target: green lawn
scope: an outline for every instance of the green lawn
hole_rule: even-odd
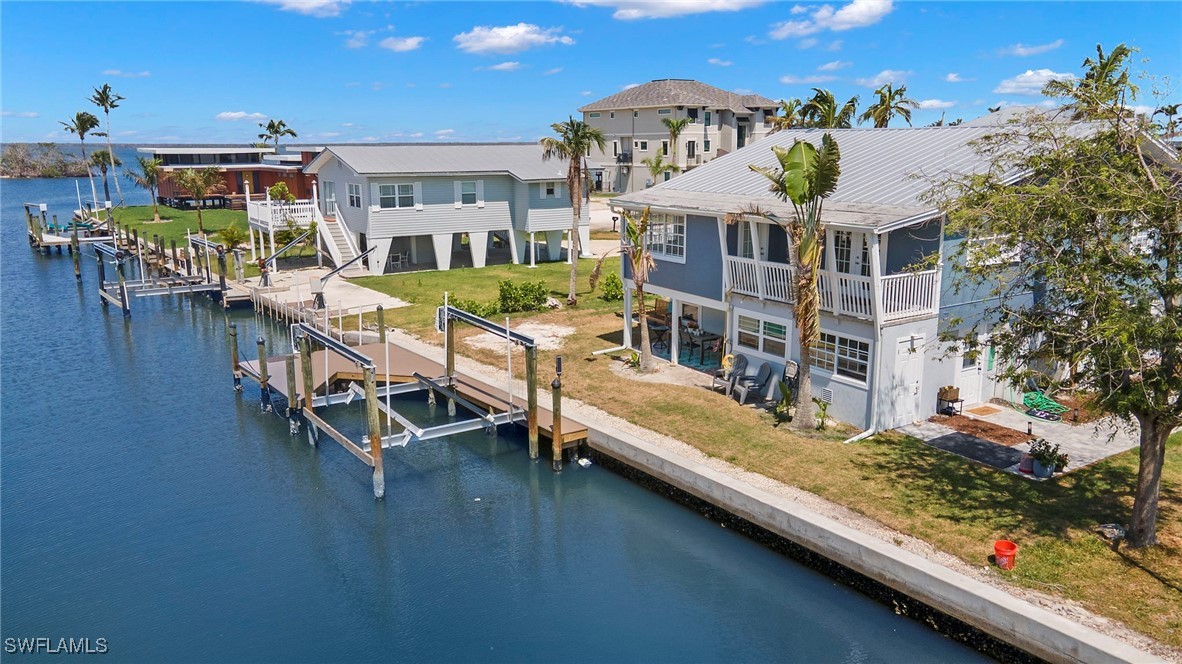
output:
[[[587,292],[590,261],[581,261],[579,308],[513,316],[515,321],[529,320],[577,327],[560,352],[539,352],[540,379],[548,382],[554,354],[566,356],[565,393],[635,423],[686,442],[709,455],[822,496],[906,534],[917,536],[975,566],[986,567],[995,539],[1011,539],[1020,546],[1015,570],[994,572],[1016,584],[1070,599],[1174,647],[1182,647],[1182,433],[1171,438],[1162,483],[1158,546],[1152,549],[1111,551],[1090,529],[1097,524],[1128,521],[1136,478],[1137,449],[1051,481],[1036,482],[981,466],[899,434],[880,435],[850,446],[839,443],[849,432],[805,433],[774,425],[771,416],[703,389],[633,381],[610,370],[613,359],[590,352],[621,344],[620,303],[606,303]],[[563,300],[570,266],[558,262],[529,270],[521,265],[361,278],[353,281],[412,302],[414,306],[387,311],[389,322],[434,343],[442,342],[432,330],[432,314],[445,289],[465,298],[488,300],[496,296],[498,279],[544,279],[558,300]],[[504,366],[504,357],[460,343],[459,352],[493,366]],[[460,328],[460,339],[476,331]]]
[[[116,223],[138,230],[141,238],[151,239],[156,234],[168,240],[177,240],[178,246],[182,245],[187,231],[198,234],[197,211],[179,210],[163,206],[158,207],[163,222],[157,223],[153,222],[153,206],[133,206],[123,209],[115,209],[113,213]],[[210,209],[202,211],[203,226],[207,234],[212,235],[233,223],[246,228],[246,212],[240,210]]]

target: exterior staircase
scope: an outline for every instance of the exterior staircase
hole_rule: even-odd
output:
[[[339,211],[334,208],[335,216],[325,217],[317,212],[318,220],[317,229],[324,229],[320,241],[336,265],[340,266],[357,257],[360,253],[353,244],[350,236],[341,219]]]

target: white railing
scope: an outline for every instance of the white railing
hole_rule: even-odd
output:
[[[834,274],[823,271],[819,273],[818,288],[821,309],[841,315],[849,315],[868,319],[873,318],[874,304],[871,278],[840,273]]]
[[[338,229],[344,237],[346,242],[352,253],[350,259],[361,254],[359,247],[355,243],[352,234],[344,220],[344,218],[334,200],[333,207],[333,215],[338,225]]]
[[[771,262],[761,262],[761,268],[763,272],[766,298],[791,304],[795,302],[795,276],[793,268],[786,264]]]
[[[247,201],[248,222],[253,225],[267,231],[281,230],[287,227],[289,223],[300,228],[308,227],[313,221],[317,221],[318,210],[311,200],[301,200],[290,203],[282,203],[272,200],[257,201]]]
[[[937,271],[933,269],[914,273],[893,275],[882,277],[881,282],[883,290],[883,321],[889,321],[924,315],[932,315],[936,313],[936,293]]]
[[[817,285],[819,300],[819,307],[823,310],[834,311],[834,304],[833,291],[830,285],[830,276],[825,272],[821,270],[818,274],[818,281]]]
[[[732,291],[737,293],[761,297],[759,286],[758,269],[757,260],[735,257],[727,257],[726,262]]]

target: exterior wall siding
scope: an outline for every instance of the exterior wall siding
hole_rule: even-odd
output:
[[[717,301],[723,299],[723,267],[716,218],[690,215],[686,219],[686,234],[685,243],[686,263],[681,263],[656,257],[656,269],[650,273],[650,282],[654,285],[695,295]]]
[[[940,240],[939,235],[941,231],[940,222],[936,220],[920,226],[898,229],[887,234],[887,251],[884,260],[884,266],[887,274],[897,274],[905,271],[909,267],[915,264],[925,256],[939,251]]]
[[[384,238],[445,233],[476,232],[509,229],[512,225],[511,209],[513,186],[511,177],[507,176],[459,177],[369,178],[367,189],[371,238]],[[374,192],[380,184],[421,183],[422,211],[414,208],[381,210],[375,208]],[[484,208],[466,204],[461,210],[455,207],[455,181],[483,180]]]
[[[337,207],[341,213],[340,219],[355,236],[362,233],[367,233],[368,205],[369,192],[367,183],[365,178],[354,173],[347,167],[342,164],[339,159],[332,157],[319,171],[317,175],[319,187],[323,196],[324,182],[334,182]],[[349,182],[361,186],[362,196],[361,207],[349,207],[348,188]]]

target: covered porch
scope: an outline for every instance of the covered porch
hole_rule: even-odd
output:
[[[654,304],[647,313],[651,350],[654,356],[678,365],[708,373],[712,373],[721,367],[722,358],[726,353],[726,335],[727,315],[724,305],[711,306],[706,303],[686,300],[675,297],[658,295]],[[634,313],[627,333],[626,344],[639,351],[641,340],[639,316]],[[634,311],[632,294],[627,289],[624,309]]]

